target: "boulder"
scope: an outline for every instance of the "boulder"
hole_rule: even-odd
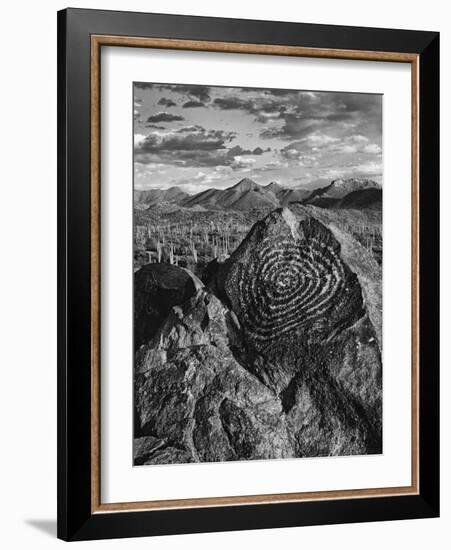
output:
[[[135,403],[138,420],[136,436],[149,438],[152,445],[154,440],[164,440],[167,446],[181,452],[169,451],[164,455],[166,462],[215,461],[293,457],[294,452],[287,433],[281,401],[275,393],[236,361],[232,351],[240,342],[240,327],[235,315],[210,293],[201,288],[192,299],[180,307],[175,307],[148,345],[141,348],[137,355],[135,381]],[[141,453],[135,453],[135,463],[154,463],[164,449],[160,448],[143,462]]]
[[[195,293],[197,289],[203,286],[199,279],[189,271],[174,265],[163,263],[152,263],[144,266],[134,274],[134,336],[135,350],[150,340],[161,325],[173,306],[183,303]]]
[[[165,439],[160,439],[149,436],[137,438],[134,441],[134,463],[136,466],[143,465],[177,463],[188,463],[192,461],[190,454],[183,450],[169,445]]]
[[[340,230],[319,209],[297,205],[290,209],[278,209],[254,225],[240,245],[227,260],[211,264],[206,287],[183,278],[189,293],[179,292],[175,304],[152,325],[152,335],[135,354],[135,464],[153,464],[367,454],[382,452],[382,310],[381,271],[376,261],[351,235]]]
[[[235,357],[268,387],[280,396],[290,432],[296,440],[296,456],[314,456],[381,452],[382,436],[381,289],[381,273],[378,264],[353,237],[330,224],[307,208],[298,206],[294,212],[286,208],[276,210],[253,226],[248,235],[227,261],[218,267],[215,278],[209,285],[236,315],[242,329],[242,345],[235,350]]]

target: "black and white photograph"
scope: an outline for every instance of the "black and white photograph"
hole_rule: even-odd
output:
[[[381,94],[135,82],[133,88],[134,170],[133,204],[134,208],[133,264],[134,278],[134,427],[133,460],[134,466],[382,454],[382,356],[382,193],[383,181],[382,120],[383,98]]]

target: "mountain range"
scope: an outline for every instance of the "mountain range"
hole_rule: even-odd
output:
[[[372,180],[361,178],[335,179],[330,184],[315,189],[295,188],[286,188],[274,181],[264,186],[258,184],[249,178],[244,178],[234,185],[225,189],[210,188],[191,196],[179,187],[172,187],[168,189],[156,189],[134,192],[134,200],[135,208],[143,210],[167,204],[177,205],[186,208],[200,210],[222,210],[245,211],[255,208],[275,208],[295,203],[307,204],[327,208],[382,208],[382,190],[379,184]]]
[[[138,209],[148,209],[157,206],[162,203],[169,203],[180,204],[185,199],[189,198],[191,196],[176,185],[168,189],[164,189],[134,190],[134,206]]]

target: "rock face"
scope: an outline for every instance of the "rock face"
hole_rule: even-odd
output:
[[[183,302],[193,295],[202,284],[195,276],[188,271],[175,265],[155,263],[145,265],[134,274],[134,330],[135,350],[150,340],[170,311],[173,306]]]
[[[237,250],[219,269],[211,285],[236,315],[242,327],[243,343],[234,353],[243,364],[280,397],[289,427],[296,441],[296,456],[308,456],[381,452],[382,432],[381,295],[379,266],[353,238],[335,228],[329,228],[305,208],[297,207],[297,217],[289,209],[277,210],[255,225]]]
[[[137,356],[135,380],[135,401],[137,420],[137,431],[143,444],[135,451],[135,463],[150,464],[161,460],[161,454],[164,450],[166,462],[219,461],[294,456],[287,433],[281,402],[275,394],[235,360],[231,350],[239,341],[239,326],[235,315],[222,305],[216,297],[201,289],[184,306],[175,308],[149,345],[142,347]]]
[[[190,296],[182,301],[183,292],[178,294],[179,302],[158,325],[154,322],[153,337],[135,353],[135,464],[144,464],[343,455],[381,453],[382,447],[381,279],[380,266],[350,235],[342,232],[309,207],[296,206],[293,210],[279,209],[255,224],[243,242],[227,260],[212,266],[205,289],[198,284],[195,292],[186,278]]]

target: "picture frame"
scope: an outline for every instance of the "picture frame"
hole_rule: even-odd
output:
[[[367,28],[77,9],[58,11],[58,537],[64,540],[82,540],[297,526],[437,517],[439,513],[439,335],[439,33],[431,32]],[[101,134],[100,129],[101,95],[101,51],[104,47],[227,53],[303,58],[405,63],[411,66],[411,169],[412,293],[411,482],[410,486],[269,494],[151,501],[101,503],[100,410],[101,262],[100,249],[101,227]]]

